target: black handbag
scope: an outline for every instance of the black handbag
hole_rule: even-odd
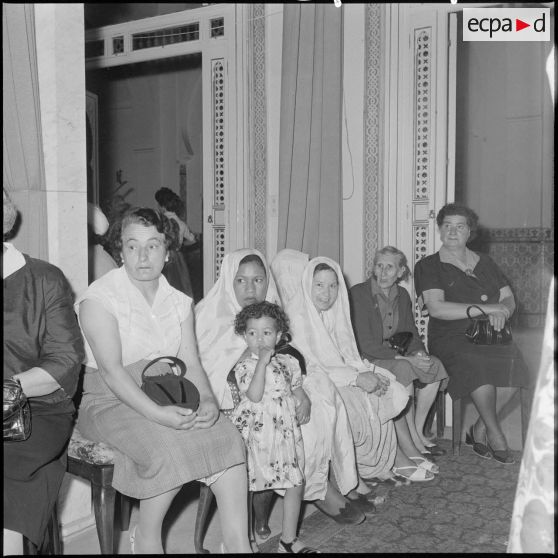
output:
[[[186,366],[182,360],[171,356],[163,356],[152,360],[144,367],[141,378],[142,380],[141,389],[154,401],[160,405],[164,406],[169,405],[175,405],[196,411],[199,405],[200,397],[198,389],[192,382],[185,378]],[[177,366],[181,370],[179,375],[172,372],[163,375],[151,376],[146,375],[146,372],[152,365],[162,360],[169,361],[169,369],[171,363]]]
[[[401,332],[397,332],[391,336],[388,340],[391,347],[397,351],[399,355],[404,356],[406,353],[413,337],[413,333],[408,331]]]
[[[500,331],[496,331],[490,323],[488,315],[477,305],[472,305],[467,308],[467,315],[470,320],[470,323],[465,332],[466,337],[471,343],[479,345],[505,345],[512,343],[512,334],[511,327],[507,319],[504,326]],[[482,315],[478,317],[471,317],[470,312],[470,308],[476,308],[481,311]]]
[[[11,379],[4,379],[3,388],[3,441],[24,441],[30,436],[31,430],[31,412],[28,400],[24,393],[18,380]]]

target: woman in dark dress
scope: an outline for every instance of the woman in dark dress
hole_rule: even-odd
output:
[[[5,383],[17,381],[29,401],[31,412],[31,435],[24,441],[5,441],[3,445],[4,460],[4,554],[23,554],[23,535],[37,547],[42,545],[48,523],[66,470],[67,444],[72,432],[75,409],[71,399],[76,389],[84,350],[81,335],[72,306],[72,291],[64,275],[57,267],[19,252],[11,243],[3,242],[4,318],[3,366]],[[4,190],[4,239],[13,226],[16,214],[15,208]]]
[[[184,203],[178,195],[168,188],[164,187],[158,190],[155,194],[155,198],[161,211],[165,214],[165,216],[175,222],[178,228],[179,244],[178,248],[171,254],[168,261],[163,269],[163,274],[171,286],[179,290],[193,299],[193,291],[192,282],[188,265],[186,251],[187,247],[194,245],[197,241],[195,237],[182,217],[185,217],[185,207]]]
[[[508,282],[499,268],[486,254],[472,252],[466,245],[478,225],[478,217],[471,209],[455,204],[448,204],[441,209],[437,217],[442,246],[438,253],[429,256],[418,262],[415,268],[415,284],[417,294],[426,307],[430,316],[428,328],[428,341],[430,353],[439,357],[444,364],[450,377],[448,391],[452,398],[460,398],[469,394],[480,416],[469,432],[474,451],[484,457],[492,457],[502,463],[513,463],[496,411],[496,386],[526,386],[528,382],[527,369],[521,353],[515,344],[482,346],[470,343],[464,334],[469,322],[466,309],[473,304],[479,306],[489,317],[490,322],[496,331],[500,331],[515,309],[515,300]],[[480,309],[472,308],[469,315],[476,317],[481,315]]]

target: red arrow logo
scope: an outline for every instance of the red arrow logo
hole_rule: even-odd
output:
[[[531,26],[527,23],[517,18],[516,19],[516,31],[519,31],[524,29]]]

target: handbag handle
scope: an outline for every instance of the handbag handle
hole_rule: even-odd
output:
[[[180,370],[180,376],[185,376],[186,370],[186,366],[184,362],[180,359],[176,357],[170,356],[162,356],[154,359],[149,362],[144,368],[141,375],[142,381],[143,383],[145,373],[148,369],[150,367],[157,362],[164,360],[171,361],[171,363],[177,365]]]
[[[476,318],[471,317],[470,313],[470,309],[473,308],[477,308],[482,314],[485,318],[488,318],[488,316],[479,306],[475,305],[472,305],[468,306],[466,311],[467,313],[467,317],[472,320]]]

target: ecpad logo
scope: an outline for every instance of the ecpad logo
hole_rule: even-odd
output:
[[[550,8],[463,8],[463,41],[550,41]]]

